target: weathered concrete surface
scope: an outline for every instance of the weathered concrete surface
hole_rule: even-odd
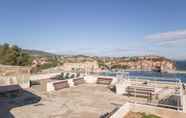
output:
[[[175,110],[164,108],[157,107],[148,105],[136,104],[131,103],[127,103],[125,104],[116,112],[110,117],[113,118],[125,118],[124,116],[130,111],[135,112],[139,112],[143,113],[152,114],[159,116],[162,118],[186,118],[186,113],[177,111]]]
[[[29,88],[30,86],[30,80],[29,82],[30,78],[30,75],[22,74],[24,75],[10,76],[0,76],[0,86],[15,85],[19,85],[23,88]]]
[[[186,118],[186,113],[177,111],[175,110],[163,108],[155,107],[154,106],[142,105],[138,104],[136,105],[132,104],[134,105],[131,105],[132,109],[131,107],[132,111],[137,112],[146,112],[148,114],[153,114],[161,117],[162,118]]]
[[[16,76],[22,74],[30,74],[30,67],[20,66],[14,66],[4,65],[0,65],[0,76]]]
[[[90,84],[84,84],[76,87],[68,88],[56,92],[48,93],[42,93],[32,92],[35,94],[41,97],[42,99],[39,103],[20,107],[12,109],[11,111],[12,115],[16,118],[99,118],[99,116],[103,113],[112,111],[112,110],[118,106],[115,105],[119,104],[120,105],[124,104],[127,100],[126,101],[126,97],[120,96],[117,95],[108,89],[107,86],[102,85]]]
[[[53,77],[57,77],[55,76],[60,75],[60,72],[56,73],[51,73],[37,74],[32,74],[30,78],[30,80],[37,80],[48,79]]]
[[[12,66],[4,65],[0,65],[0,86],[15,85],[19,85],[23,88],[29,88],[30,86],[30,75],[31,77],[30,71],[30,67],[18,66]]]

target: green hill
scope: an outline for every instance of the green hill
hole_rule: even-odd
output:
[[[38,50],[34,50],[24,49],[22,50],[25,54],[26,53],[33,56],[57,56],[57,54],[47,52]]]

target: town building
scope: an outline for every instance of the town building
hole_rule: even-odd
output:
[[[62,67],[64,71],[69,71],[84,72],[96,72],[100,69],[99,68],[97,61],[84,61],[80,62],[65,62]]]

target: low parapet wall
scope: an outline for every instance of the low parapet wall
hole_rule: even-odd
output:
[[[159,116],[163,118],[186,118],[186,113],[170,109],[162,108],[153,106],[138,104],[131,103],[127,103],[125,104],[117,111],[110,117],[113,118],[125,118],[125,117],[129,111],[135,112],[139,112],[143,113],[152,114]]]
[[[0,76],[0,86],[16,85],[19,85],[23,88],[29,88],[30,86],[30,75],[20,75],[18,76]]]
[[[112,80],[110,84],[113,85],[115,85],[117,82],[117,78],[116,77],[106,76],[102,76],[92,75],[88,75],[84,77],[86,83],[95,84],[98,82],[98,78],[108,79],[108,82],[110,78]]]
[[[124,118],[124,117],[131,109],[130,103],[127,103],[125,104],[117,111],[109,118]]]
[[[46,91],[49,92],[62,89],[76,86],[84,83],[84,78],[77,78],[73,79],[69,79],[63,80],[58,80],[52,81],[54,80],[47,82],[47,86]]]
[[[31,80],[37,80],[48,79],[58,76],[56,75],[60,75],[60,73],[48,73],[46,74],[35,74],[31,75],[30,81]]]
[[[30,74],[30,70],[31,68],[30,67],[18,66],[14,66],[4,65],[0,65],[0,76],[16,76],[22,74]]]
[[[114,85],[116,81],[116,78],[112,77],[100,76],[92,76],[88,75],[88,76],[77,78],[62,80],[49,80],[47,83],[47,90],[45,90],[49,92],[57,90],[55,85],[56,85],[57,82],[57,87],[61,86],[61,89],[69,87],[77,86],[77,85],[85,83],[92,84],[97,84],[98,80],[98,78],[102,78],[105,79],[110,78],[108,79],[109,83],[109,84],[106,85]]]

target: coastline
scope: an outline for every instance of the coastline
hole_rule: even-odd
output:
[[[186,70],[177,70],[174,72],[172,73],[182,74],[186,74]]]
[[[185,85],[186,87],[186,70],[173,70],[171,71],[159,73],[160,75],[163,74],[173,74],[174,76],[174,74],[178,76]],[[123,72],[152,72],[154,71],[147,70],[143,70],[129,69],[125,69],[127,70],[123,70]],[[158,74],[158,73],[157,72],[157,74]]]
[[[186,70],[175,70],[171,71],[167,71],[166,73],[180,74],[186,74]],[[151,70],[144,70],[130,69],[126,69],[123,71],[129,71],[134,72],[132,71],[141,72],[154,72]]]

